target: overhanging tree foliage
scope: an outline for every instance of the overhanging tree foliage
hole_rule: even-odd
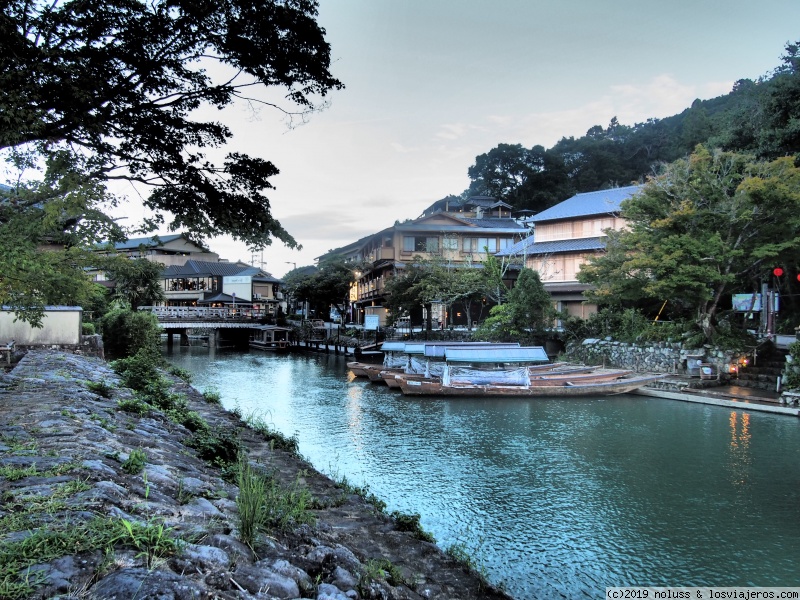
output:
[[[32,149],[46,158],[57,150],[70,150],[85,180],[130,179],[153,187],[144,204],[159,214],[172,213],[171,229],[185,228],[200,235],[227,234],[261,248],[274,237],[293,247],[297,244],[272,216],[269,201],[262,191],[272,187],[268,179],[279,172],[271,162],[232,151],[217,165],[206,152],[230,141],[231,131],[222,123],[196,120],[197,110],[205,106],[221,109],[238,100],[275,106],[257,95],[265,88],[285,88],[285,100],[301,112],[315,109],[315,102],[342,84],[329,73],[330,50],[316,21],[317,3],[312,0],[267,0],[255,3],[242,0],[199,1],[71,0],[50,2],[13,0],[4,3],[0,27],[0,149]]]
[[[8,166],[10,186],[0,186],[0,303],[13,306],[20,317],[36,324],[46,303],[82,303],[92,290],[84,269],[95,265],[90,251],[99,240],[121,241],[126,235],[104,212],[115,201],[106,190],[110,180],[130,180],[151,189],[143,203],[157,215],[144,226],[154,227],[169,217],[171,230],[185,229],[199,236],[227,234],[257,249],[277,238],[292,248],[298,245],[272,216],[266,191],[278,170],[271,162],[234,151],[218,160],[216,156],[233,135],[224,123],[200,120],[200,108],[221,109],[236,102],[275,107],[289,117],[303,118],[316,108],[330,90],[343,87],[329,72],[330,50],[316,21],[317,3],[311,0],[188,2],[120,0],[56,0],[52,2],[4,1],[0,24],[0,151]],[[266,94],[282,89],[280,105]]]
[[[635,302],[650,298],[662,303],[665,299],[680,312],[691,315],[709,342],[714,340],[720,304],[734,291],[757,291],[775,265],[788,265],[794,270],[800,263],[800,171],[792,158],[783,158],[770,162],[761,162],[748,155],[708,150],[701,146],[688,158],[666,166],[661,174],[651,179],[638,194],[622,204],[622,216],[628,220],[629,230],[609,232],[606,254],[593,259],[580,270],[579,279],[596,287],[589,297],[601,304]]]

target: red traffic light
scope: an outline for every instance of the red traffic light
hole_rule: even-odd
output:
[[[780,277],[784,274],[784,270],[780,267],[777,267],[773,269],[773,273],[776,277]]]

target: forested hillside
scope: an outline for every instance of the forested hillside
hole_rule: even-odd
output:
[[[729,94],[708,100],[698,100],[680,114],[662,119],[652,119],[632,125],[620,124],[615,116],[605,128],[599,125],[593,127],[581,138],[565,137],[548,150],[539,144],[527,149],[519,144],[502,143],[477,158],[468,171],[472,184],[461,196],[484,194],[504,200],[518,210],[538,212],[577,193],[623,185],[642,180],[660,163],[670,163],[691,153],[698,144],[726,150],[751,153],[759,158],[769,159],[800,154],[800,41],[787,44],[779,66],[772,72],[754,81],[746,79],[738,80]]]

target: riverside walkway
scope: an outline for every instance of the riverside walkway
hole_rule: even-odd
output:
[[[782,396],[779,392],[734,385],[720,385],[711,387],[691,388],[692,379],[686,376],[674,375],[659,382],[663,387],[646,387],[633,392],[639,395],[713,405],[724,407],[786,415],[800,417],[800,408],[782,403]]]

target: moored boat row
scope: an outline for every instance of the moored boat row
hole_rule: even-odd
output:
[[[506,396],[565,397],[616,394],[629,392],[660,379],[663,375],[636,375],[629,370],[550,362],[543,347],[522,347],[516,344],[463,343],[441,342],[411,343],[393,342],[384,344],[385,357],[382,365],[352,362],[347,365],[356,377],[368,377],[371,381],[399,389],[407,395],[462,396]]]

